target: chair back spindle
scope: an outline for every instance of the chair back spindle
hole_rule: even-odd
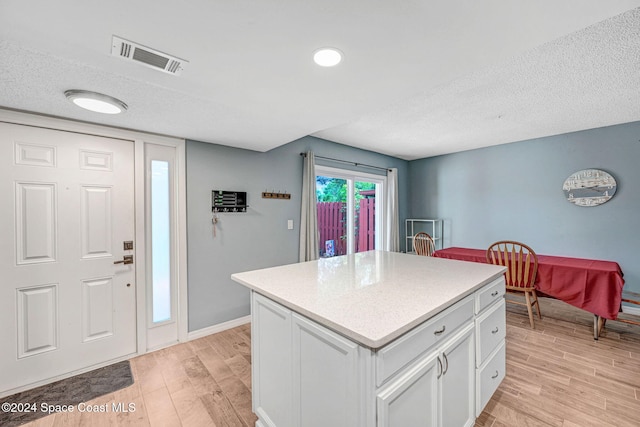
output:
[[[419,232],[414,235],[413,240],[413,248],[417,255],[428,256],[432,256],[435,251],[435,244],[432,237],[428,233],[424,232]]]
[[[532,308],[535,304],[538,316],[542,320],[539,303],[535,288],[535,284],[538,262],[537,256],[533,250],[528,246],[520,242],[504,240],[493,243],[486,251],[486,259],[488,263],[507,267],[505,274],[505,280],[506,290],[510,292],[524,292],[525,296],[525,302],[511,300],[510,302],[527,306],[528,313],[531,327],[534,328],[534,324]]]
[[[514,241],[500,241],[491,245],[487,250],[486,254],[487,262],[493,264],[507,267],[507,271],[505,274],[506,285],[514,287],[527,288],[533,287],[536,279],[538,261],[535,252],[528,246],[522,243]]]

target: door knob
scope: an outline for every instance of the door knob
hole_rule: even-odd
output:
[[[134,260],[133,259],[133,255],[125,255],[122,260],[116,261],[115,260],[114,264],[123,264],[127,265],[128,264],[133,264]]]

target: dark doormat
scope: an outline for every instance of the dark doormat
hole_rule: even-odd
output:
[[[79,410],[78,404],[82,403],[134,384],[129,361],[121,362],[42,386],[9,396],[0,399],[0,427],[18,426],[47,415],[59,405],[72,405],[75,411]]]

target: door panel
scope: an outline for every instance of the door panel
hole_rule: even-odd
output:
[[[0,394],[120,358],[136,352],[135,264],[113,264],[134,252],[124,250],[122,241],[134,239],[134,143],[128,141],[18,125],[0,123],[0,237],[0,269],[3,273],[0,290],[0,341],[4,343],[0,350]]]
[[[359,398],[362,392],[358,379],[358,358],[360,349],[358,345],[307,319],[294,313],[293,318],[293,390],[294,426],[321,427],[327,426],[340,427],[350,427],[362,425],[359,418],[360,413]]]
[[[433,427],[437,426],[438,380],[438,363],[437,353],[433,353],[424,358],[404,374],[381,389],[377,396],[377,402],[378,424],[382,427],[407,426],[424,427]]]
[[[56,153],[56,147],[35,145],[16,142],[15,145],[15,163],[18,165],[25,165],[40,166],[55,167]]]
[[[16,204],[16,229],[17,235],[16,244],[17,264],[52,262],[56,260],[56,249],[57,245],[55,232],[56,192],[55,184],[17,182],[15,194]]]
[[[291,363],[292,359],[292,315],[289,310],[252,291],[252,304],[251,308],[252,316],[251,330],[252,344],[252,410],[263,420],[267,419],[279,427],[289,427],[293,425],[291,408],[293,404],[292,377]]]
[[[441,378],[441,426],[470,426],[474,424],[475,416],[474,410],[475,370],[474,366],[475,360],[475,346],[473,325],[469,325],[445,346],[442,354],[446,368]]]
[[[82,298],[83,342],[106,337],[113,335],[114,330],[113,325],[113,280],[110,278],[102,278],[100,279],[86,280],[82,282]]]
[[[111,202],[112,194],[111,187],[81,186],[81,208],[82,258],[105,257],[112,257],[111,250],[112,245],[111,238],[113,232],[111,221]]]
[[[18,358],[24,357],[57,349],[58,318],[57,313],[57,284],[32,288],[19,289],[17,293],[18,347]]]
[[[96,152],[81,150],[80,152],[81,160],[80,167],[81,169],[103,171],[112,171],[112,163],[113,153],[107,152]]]

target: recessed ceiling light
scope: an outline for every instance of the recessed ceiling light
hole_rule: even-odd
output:
[[[123,102],[110,96],[94,92],[81,90],[67,90],[65,93],[66,98],[77,106],[95,112],[107,114],[118,114],[127,110],[128,106]]]
[[[335,48],[326,47],[316,50],[313,57],[315,63],[321,66],[326,67],[331,67],[336,65],[340,63],[342,59],[342,52]]]

